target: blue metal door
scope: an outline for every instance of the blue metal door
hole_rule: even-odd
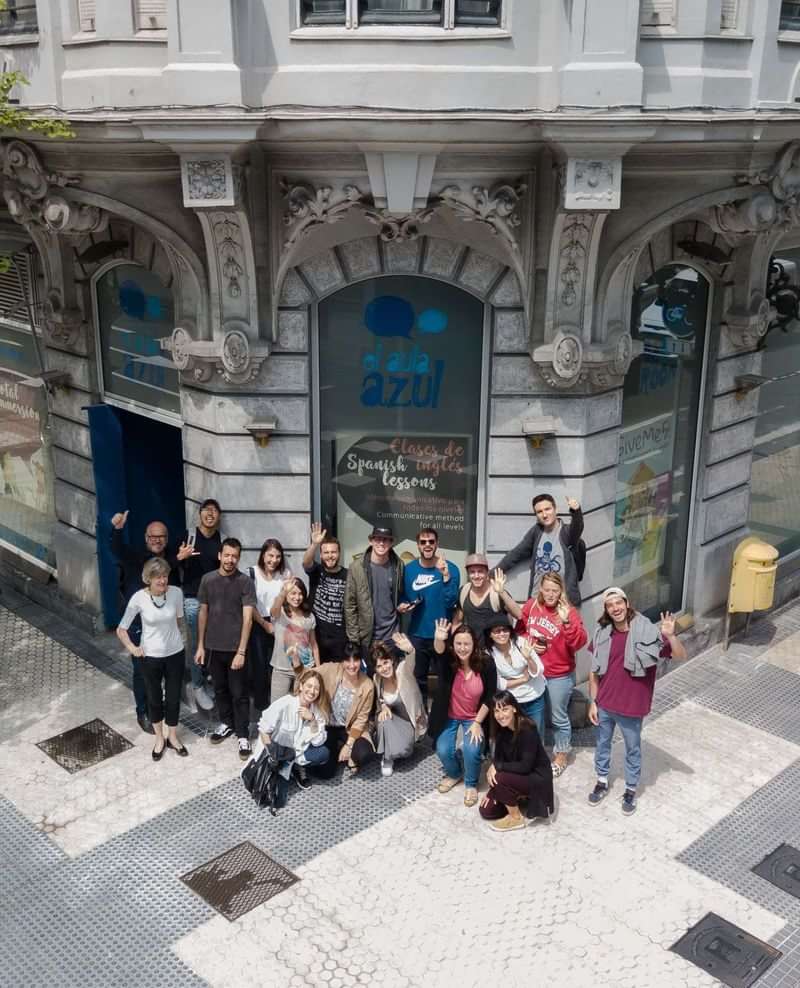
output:
[[[122,426],[116,410],[110,406],[102,404],[86,408],[88,414],[97,506],[96,530],[98,569],[104,621],[109,628],[117,625],[120,615],[119,571],[111,551],[111,518],[114,513],[125,510],[127,499]]]

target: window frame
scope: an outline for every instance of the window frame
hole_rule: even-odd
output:
[[[511,38],[511,8],[513,0],[501,0],[499,21],[498,25],[467,25],[455,23],[456,0],[442,0],[443,15],[441,24],[359,24],[359,0],[345,0],[344,22],[339,24],[304,24],[303,19],[303,0],[295,0],[294,27],[289,36],[294,40],[312,40],[341,39],[369,41],[377,39],[419,41],[472,40]]]

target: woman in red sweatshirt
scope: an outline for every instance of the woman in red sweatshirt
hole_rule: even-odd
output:
[[[568,710],[570,696],[575,684],[575,653],[587,643],[588,637],[578,610],[569,604],[562,578],[555,572],[542,577],[537,596],[526,601],[516,627],[517,634],[527,636],[543,663],[547,685],[546,692],[550,707],[554,736],[553,776],[557,777],[566,769],[571,743],[571,726]]]

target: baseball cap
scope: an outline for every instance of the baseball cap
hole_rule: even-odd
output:
[[[602,593],[602,600],[604,604],[610,596],[618,596],[622,598],[627,602],[629,600],[625,591],[618,587],[609,587]]]

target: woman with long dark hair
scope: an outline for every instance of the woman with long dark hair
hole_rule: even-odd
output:
[[[526,818],[547,818],[554,810],[553,776],[550,761],[535,726],[523,714],[517,700],[509,690],[501,690],[492,697],[492,762],[487,771],[488,792],[481,802],[479,809],[480,815],[490,823],[493,830],[503,832],[523,828],[526,824]],[[525,817],[521,810],[525,802]]]
[[[307,588],[299,578],[290,578],[283,585],[271,608],[271,616],[274,628],[275,643],[271,660],[272,673],[271,680],[272,701],[292,691],[295,676],[305,668],[317,667],[320,663],[315,634],[316,621],[311,609]]]
[[[361,670],[361,647],[354,643],[346,643],[341,661],[324,663],[318,669],[330,700],[331,711],[328,724],[327,745],[331,753],[331,759],[327,764],[315,770],[315,774],[322,778],[333,778],[340,763],[346,763],[352,775],[374,758],[375,748],[369,731],[369,723],[374,703],[374,683]]]
[[[384,777],[393,775],[395,761],[410,757],[413,753],[416,743],[425,735],[428,724],[427,712],[415,676],[415,651],[409,637],[399,632],[391,637],[395,648],[384,642],[374,642],[370,651],[370,662],[375,671],[374,678],[377,711],[376,722],[377,750],[381,755],[381,772]],[[397,649],[404,653],[404,659],[397,659]]]
[[[489,703],[496,689],[496,671],[494,662],[486,657],[474,632],[467,625],[457,628],[448,644],[451,625],[446,619],[439,619],[435,626],[434,650],[439,657],[438,684],[430,716],[428,734],[435,741],[437,754],[445,772],[445,777],[437,787],[440,793],[447,793],[463,779],[465,784],[464,805],[472,808],[478,801],[477,789],[484,746],[484,724],[489,713]],[[463,734],[462,749],[456,748],[459,731]]]
[[[249,567],[249,574],[254,583],[258,607],[254,608],[252,629],[248,645],[247,665],[251,699],[256,709],[261,712],[270,704],[270,664],[275,642],[274,630],[271,614],[272,605],[280,593],[284,583],[292,576],[286,565],[282,544],[276,539],[269,538],[263,542],[255,567]]]

